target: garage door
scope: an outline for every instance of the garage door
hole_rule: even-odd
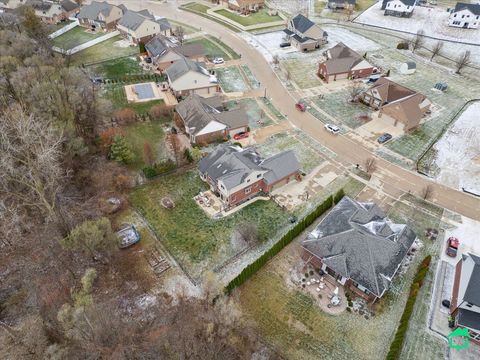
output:
[[[336,76],[336,80],[346,79],[348,77],[348,73],[344,73],[342,74],[337,74]]]

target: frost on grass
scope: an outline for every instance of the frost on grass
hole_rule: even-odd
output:
[[[221,87],[223,91],[228,93],[231,92],[244,92],[249,90],[250,88],[243,78],[238,67],[234,66],[230,67],[222,68],[216,70],[217,77],[219,81]]]

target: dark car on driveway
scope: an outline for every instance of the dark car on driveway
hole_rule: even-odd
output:
[[[392,135],[388,133],[384,133],[384,134],[380,136],[377,140],[379,144],[383,144],[390,140],[391,138],[392,140]]]

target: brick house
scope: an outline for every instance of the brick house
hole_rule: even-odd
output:
[[[205,64],[182,57],[180,60],[176,61],[170,66],[165,71],[171,91],[177,97],[185,97],[192,94],[197,94],[206,97],[217,95],[221,90],[217,80],[216,76],[212,74],[205,68]]]
[[[380,78],[375,82],[373,86],[360,95],[360,100],[374,109],[379,111],[379,118],[384,114],[395,120],[395,127],[399,121],[403,126],[405,131],[411,131],[417,128],[423,117],[429,112],[431,103],[426,96],[392,81],[386,78]]]
[[[287,28],[283,30],[290,44],[295,47],[300,51],[306,51],[318,49],[321,45],[328,43],[328,34],[316,24],[303,15],[299,14],[287,22]]]
[[[50,24],[56,24],[65,19],[73,15],[78,12],[80,8],[79,5],[72,1],[68,0],[64,0],[58,3],[49,1],[33,0],[27,0],[25,5],[31,6],[34,11],[36,16],[41,19],[43,23]]]
[[[247,114],[243,108],[234,109],[229,111],[224,111],[223,102],[221,96],[216,96],[208,98],[204,98],[196,94],[192,94],[176,105],[175,119],[177,125],[180,124],[181,129],[189,136],[191,144],[206,144],[221,139],[232,137],[237,133],[247,131],[248,127],[248,118]]]
[[[141,42],[145,43],[153,38],[161,32],[160,25],[155,19],[153,15],[147,10],[135,11],[127,10],[121,19],[118,21],[117,28],[122,36],[134,44],[138,44]]]
[[[145,46],[148,56],[152,59],[152,63],[162,72],[175,62],[182,59],[184,57],[193,61],[198,62],[206,61],[206,50],[202,44],[188,44],[176,46],[175,44],[171,44],[164,36],[158,35],[146,43]]]
[[[378,70],[369,63],[361,56],[353,50],[341,42],[329,49],[324,53],[326,60],[320,63],[317,74],[320,78],[326,82],[334,81],[342,79],[355,79],[369,77]]]
[[[292,181],[300,180],[300,165],[293,151],[288,150],[264,159],[252,148],[242,148],[225,144],[220,144],[207,156],[200,161],[198,167],[202,180],[208,183],[212,192],[218,196],[222,202],[225,209],[229,209],[254,197],[263,194],[268,194],[272,191]]]
[[[467,328],[471,337],[471,341],[480,346],[480,257],[472,254],[463,254],[461,258],[456,265],[451,304],[450,308],[451,314],[455,321],[455,327]]]
[[[92,1],[91,3],[82,7],[77,17],[79,21],[80,26],[94,30],[110,31],[115,30],[118,22],[126,10],[125,6],[118,6],[103,2]]]
[[[302,257],[305,262],[311,264],[317,269],[325,272],[337,282],[353,291],[354,293],[370,302],[374,302],[383,296],[388,289],[392,280],[412,247],[416,238],[415,233],[406,225],[392,223],[378,206],[373,203],[360,203],[345,196],[306,238],[302,243]]]
[[[245,14],[250,12],[252,11],[256,11],[261,8],[263,8],[265,4],[265,0],[222,0],[223,4],[226,4],[229,9],[240,12]]]

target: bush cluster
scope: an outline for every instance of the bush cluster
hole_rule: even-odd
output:
[[[397,49],[402,50],[408,50],[409,48],[409,43],[404,41],[397,43]]]
[[[323,214],[335,204],[339,202],[344,195],[343,189],[342,189],[334,195],[329,197],[314,210],[301,220],[286,233],[283,237],[261,256],[252,263],[246,266],[239,275],[238,275],[229,282],[225,288],[225,293],[230,293],[235,288],[242,284],[262,267],[266,263],[282,250],[287,245],[309,226],[319,217]],[[307,278],[309,273],[304,273]]]
[[[146,178],[152,178],[161,174],[174,170],[176,167],[175,163],[171,160],[167,160],[153,165],[144,167],[142,170]]]
[[[421,263],[411,286],[409,296],[406,304],[398,327],[385,360],[394,360],[399,359],[408,326],[409,321],[413,311],[418,292],[422,285],[425,277],[428,272],[431,260],[431,256],[429,254]]]

